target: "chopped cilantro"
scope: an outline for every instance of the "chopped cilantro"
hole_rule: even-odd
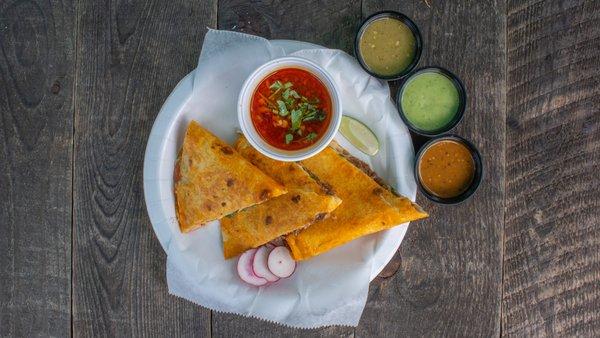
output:
[[[283,101],[279,100],[275,101],[277,102],[279,109],[279,115],[282,116],[287,116],[289,112],[288,111],[286,105]]]
[[[288,134],[285,135],[285,143],[287,144],[291,143],[293,139],[293,135],[288,133]]]
[[[305,139],[308,141],[312,141],[316,139],[317,135],[317,133],[313,132],[312,132],[308,134]]]
[[[300,110],[293,110],[291,113],[291,124],[292,122],[291,130],[294,131],[298,130],[300,127],[302,120],[302,111]]]
[[[288,130],[284,137],[285,143],[288,144],[294,141],[294,135],[299,140],[306,142],[312,142],[317,138],[318,134],[314,132],[306,133],[302,128],[302,122],[321,121],[325,120],[326,116],[325,112],[319,108],[319,98],[308,98],[303,96],[293,89],[294,86],[292,82],[287,82],[283,83],[279,80],[274,82],[269,86],[271,93],[268,98],[263,96],[264,99],[273,113],[282,117],[288,120]]]
[[[269,88],[272,90],[278,90],[282,88],[283,88],[283,84],[278,80],[276,81],[272,84],[271,85]]]

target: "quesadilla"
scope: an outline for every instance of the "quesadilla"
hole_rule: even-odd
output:
[[[181,232],[185,233],[193,230],[210,221],[215,220],[239,210],[265,201],[269,199],[286,193],[286,189],[280,184],[265,174],[245,159],[229,146],[205,129],[198,122],[192,121],[189,125],[186,133],[180,155],[175,166],[175,186],[176,210]]]
[[[241,137],[234,146],[238,152],[256,166],[278,182],[284,185],[288,193],[265,202],[243,210],[222,219],[221,226],[224,254],[225,258],[234,257],[249,249],[257,247],[288,233],[305,227],[324,218],[340,204],[341,200],[332,194],[325,184],[315,181],[302,167],[295,163],[278,161],[268,158],[257,151],[249,144],[245,138]]]
[[[339,207],[332,212],[329,218],[315,223],[309,227],[296,233],[289,234],[285,239],[294,259],[301,260],[309,258],[322,253],[360,237],[383,230],[391,228],[402,223],[424,218],[428,216],[420,207],[405,197],[398,195],[391,189],[380,181],[376,181],[367,165],[350,156],[337,145],[333,144],[336,149],[328,147],[317,155],[301,162],[301,164],[308,172],[331,185],[343,202]]]

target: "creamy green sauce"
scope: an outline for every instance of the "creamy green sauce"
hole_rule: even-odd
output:
[[[406,118],[417,128],[426,131],[434,131],[442,128],[450,123],[458,111],[460,103],[459,93],[453,82],[445,75],[435,72],[427,72],[418,74],[409,80],[404,87],[401,98],[401,108]]]
[[[413,33],[408,26],[399,20],[392,18],[381,18],[370,23],[364,30],[359,40],[359,51],[362,58],[368,69],[374,73],[385,76],[392,76],[401,72],[409,66],[415,57],[416,49],[416,40]]]

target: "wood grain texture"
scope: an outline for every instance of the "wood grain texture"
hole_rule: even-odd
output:
[[[507,186],[504,270],[503,334],[513,336],[600,336],[600,68],[600,2],[596,1],[508,1],[508,39]]]
[[[0,336],[317,336],[600,336],[600,163],[600,2],[587,0],[467,1],[311,0],[302,2],[278,0],[74,1],[0,0],[0,267]],[[412,17],[421,28],[425,44],[421,65],[434,64],[449,68],[464,80],[470,98],[465,118],[455,132],[472,140],[480,148],[485,164],[485,178],[474,198],[458,206],[437,206],[420,197],[417,201],[433,215],[428,221],[413,223],[398,253],[374,282],[359,327],[296,330],[258,320],[211,312],[168,294],[165,275],[165,256],[148,221],[142,194],[142,160],[147,137],[159,108],[179,80],[194,68],[206,26],[219,27],[275,38],[304,40],[351,52],[356,27],[364,16],[381,9],[396,9]]]
[[[1,1],[0,6],[0,308],[0,336],[68,336],[70,331],[71,235],[71,193],[73,122],[72,107],[73,69],[74,62],[73,5],[72,1]]]
[[[291,39],[310,42],[351,52],[353,48],[355,30],[360,23],[361,15],[359,0],[307,0],[303,1],[269,0],[250,1],[242,0],[219,0],[218,11],[218,29],[233,30],[258,35],[270,39]]]
[[[142,162],[147,139],[155,117],[164,101],[180,79],[195,68],[206,26],[216,26],[216,3],[212,1],[81,1],[77,10],[77,82],[75,106],[74,248],[73,253],[73,335],[78,336],[207,336],[210,332],[210,312],[191,303],[169,295],[166,284],[165,269],[166,256],[156,238],[146,214],[142,190]]]
[[[262,36],[271,39],[293,39],[311,42],[334,48],[338,48],[350,53],[353,47],[354,32],[361,19],[360,2],[356,0],[348,1],[327,0],[323,1],[312,0],[308,1],[262,1],[220,0],[218,7],[218,29],[233,30]],[[333,336],[347,337],[353,335],[353,328],[343,327],[333,327],[310,330],[293,329],[259,320],[233,315],[213,312],[212,327],[212,334],[217,337],[243,337]]]
[[[369,299],[356,332],[356,336],[498,336],[500,332],[502,244],[504,184],[505,98],[505,5],[503,1],[473,1],[467,2],[429,1],[430,7],[423,1],[400,2],[364,0],[362,13],[366,16],[378,10],[393,9],[405,13],[420,27],[424,42],[424,50],[420,66],[437,65],[450,69],[464,81],[469,97],[465,118],[453,132],[472,141],[479,149],[483,157],[485,176],[480,188],[470,200],[455,206],[436,205],[419,196],[417,200],[431,215],[428,220],[412,223],[396,257],[389,265],[392,272],[399,265],[397,274],[386,272],[371,283]]]

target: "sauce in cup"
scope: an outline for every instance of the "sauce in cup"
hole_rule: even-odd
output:
[[[411,29],[404,23],[397,19],[389,17],[385,17],[376,20],[367,25],[359,40],[359,50],[363,60],[369,69],[375,73],[385,76],[392,76],[405,70],[411,63],[415,57],[416,51],[416,39]]]
[[[455,197],[466,191],[471,184],[473,180],[475,172],[475,165],[470,151],[461,143],[451,140],[445,140],[436,143],[427,148],[421,157],[419,167],[419,172],[422,184],[427,191],[437,196],[444,198]]]
[[[461,82],[454,74],[440,67],[427,67],[416,71],[406,79],[398,93],[397,104],[402,118],[409,128],[416,133],[427,136],[439,135],[453,128],[462,118],[466,104],[466,92]]]
[[[409,18],[401,13],[393,11],[383,11],[375,13],[364,20],[357,32],[355,39],[354,52],[360,64],[366,72],[375,77],[385,80],[397,80],[407,75],[418,64],[422,50],[422,41],[420,33],[415,23]]]
[[[434,138],[421,147],[417,155],[415,166],[415,177],[420,190],[426,197],[435,202],[445,204],[454,204],[459,203],[470,197],[477,189],[483,177],[483,164],[480,154],[473,144],[463,138],[456,135],[445,135]]]
[[[442,128],[449,123],[458,111],[460,100],[458,91],[450,79],[443,75],[436,72],[428,72],[420,74],[409,80],[403,92],[401,99],[402,108],[406,116],[413,125],[423,130],[436,130]]]
[[[332,114],[332,104],[330,95],[325,86],[319,79],[306,70],[295,68],[284,68],[276,71],[265,78],[257,87],[252,97],[250,110],[252,122],[260,135],[266,142],[275,147],[285,150],[296,150],[308,147],[318,141],[325,133],[330,123]]]

